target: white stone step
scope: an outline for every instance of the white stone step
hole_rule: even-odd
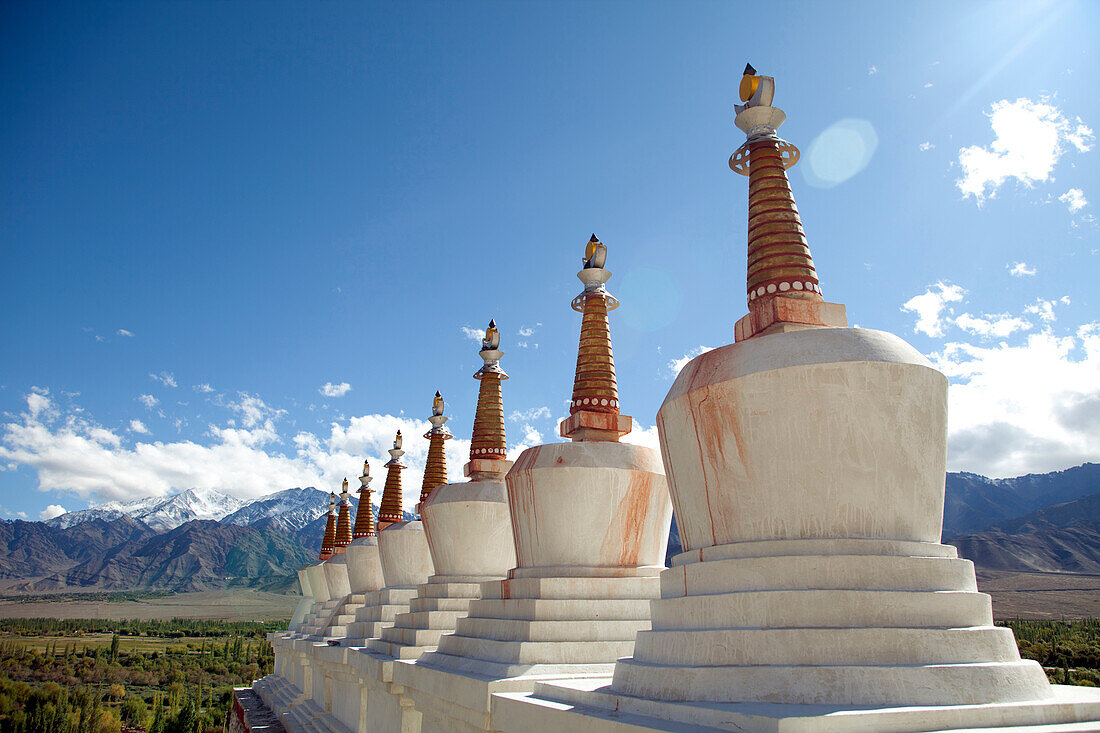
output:
[[[436,629],[453,630],[458,620],[466,616],[466,611],[418,611],[398,614],[395,618],[394,627],[410,629]]]
[[[610,663],[622,657],[631,656],[634,641],[593,641],[589,642],[571,641],[566,642],[556,641],[547,642],[505,641],[449,634],[442,636],[437,650],[448,655],[472,658],[506,664],[581,664]]]
[[[427,647],[437,647],[440,637],[445,633],[449,633],[450,630],[432,629],[419,629],[391,627],[382,631],[381,639],[386,642],[410,646]]]
[[[797,556],[741,558],[692,563],[665,570],[660,577],[662,598],[728,593],[740,591],[813,589],[820,590],[949,591],[977,591],[973,566],[969,560],[945,558],[858,555],[818,556]]]
[[[633,642],[638,632],[651,628],[648,620],[588,620],[534,621],[503,619],[484,619],[467,617],[459,620],[456,626],[456,633],[463,636],[503,641],[562,642],[577,642],[626,641]]]
[[[722,629],[691,631],[640,631],[635,642],[634,660],[648,664],[676,666],[730,666],[769,665],[810,666],[835,665],[933,665],[1020,661],[1012,629],[988,626],[962,629],[887,629],[865,628],[841,629]]]
[[[470,604],[475,599],[465,598],[444,598],[436,597],[422,598],[418,597],[410,601],[409,606],[410,611],[416,612],[429,611],[450,611],[459,612],[465,615],[468,611]]]
[[[840,627],[901,627],[948,628],[993,625],[990,597],[986,594],[962,591],[780,590],[776,591],[753,591],[672,598],[654,601],[651,608],[654,629],[778,628]]]
[[[564,599],[651,599],[661,597],[660,584],[656,577],[528,577],[482,583],[482,599],[525,598]]]
[[[691,701],[695,700],[840,705],[896,706],[981,704],[994,700],[1005,702],[1027,699],[1040,700],[1051,693],[1045,674],[1037,662],[1027,661],[996,663],[937,665],[783,666],[724,666],[714,667],[651,665],[632,659],[623,659],[616,664],[612,692],[657,700]]]
[[[568,620],[582,618],[616,620],[648,620],[650,616],[651,599],[602,599],[597,602],[592,600],[552,599],[512,599],[483,599],[471,602],[468,612],[468,616],[482,618],[534,620]]]

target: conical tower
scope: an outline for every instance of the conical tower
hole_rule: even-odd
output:
[[[619,301],[606,290],[605,283],[613,276],[604,266],[608,248],[593,234],[586,248],[582,269],[577,275],[584,285],[584,291],[571,301],[573,309],[583,314],[572,398],[570,402],[570,417],[561,424],[561,435],[576,441],[617,441],[631,430],[631,417],[620,414],[620,408],[610,334],[608,313],[619,306]]]
[[[403,520],[401,471],[407,467],[401,462],[401,458],[404,454],[402,447],[402,434],[398,430],[392,447],[389,451],[392,459],[385,464],[387,470],[387,474],[380,506],[378,521],[379,529],[383,529],[389,525]]]
[[[474,376],[480,383],[470,451],[470,461],[463,470],[466,476],[471,477],[480,472],[498,473],[499,464],[507,458],[507,451],[502,398],[502,381],[509,377],[498,364],[503,352],[499,349],[500,335],[495,323],[495,319],[491,319],[482,342],[482,347],[479,354],[485,363]]]
[[[338,517],[335,535],[335,554],[342,554],[353,539],[350,514],[351,504],[347,478],[343,479],[342,490],[338,507]]]
[[[336,497],[334,491],[330,496],[328,516],[325,533],[322,543],[320,554],[320,558],[322,561],[330,559],[335,554],[336,526],[337,513],[336,510]]]
[[[447,483],[447,473],[445,449],[445,441],[453,437],[445,428],[445,423],[450,419],[443,415],[445,404],[441,394],[437,390],[433,403],[433,413],[429,420],[433,426],[423,437],[429,440],[429,446],[419,502],[424,502],[435,487]]]
[[[734,123],[747,134],[747,140],[730,158],[729,165],[732,170],[749,178],[747,269],[747,295],[749,314],[737,322],[735,337],[737,342],[759,335],[823,326],[844,327],[847,323],[844,306],[824,302],[819,281],[786,171],[798,162],[801,153],[794,145],[778,137],[777,130],[785,120],[785,112],[771,105],[774,94],[774,79],[758,75],[751,65],[747,65],[740,86],[740,98],[746,104],[734,106],[738,113]]]
[[[363,467],[363,473],[359,478],[362,486],[357,490],[360,496],[353,533],[353,540],[362,537],[375,537],[374,519],[370,496],[374,492],[368,487],[372,479],[369,472],[369,463],[365,459]]]

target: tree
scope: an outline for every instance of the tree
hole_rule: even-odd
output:
[[[145,727],[149,716],[148,708],[143,700],[137,696],[131,696],[126,698],[121,707],[121,719],[128,725],[138,727]]]
[[[119,636],[116,632],[112,637],[110,648],[110,661],[113,663],[117,663],[119,658],[119,650],[120,640]]]

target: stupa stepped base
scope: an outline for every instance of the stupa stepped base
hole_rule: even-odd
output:
[[[666,702],[618,694],[611,688],[609,679],[542,681],[532,694],[502,693],[493,698],[493,725],[500,731],[568,730],[577,733],[592,731],[638,732],[645,731],[736,731],[746,733],[913,733],[932,731],[963,733],[996,729],[1026,733],[1081,733],[1100,730],[1100,689],[1051,685],[1052,696],[1042,701],[1009,702],[974,705],[911,706],[897,707],[747,703]]]
[[[973,563],[958,558],[955,548],[939,543],[850,540],[797,540],[735,543],[682,553],[661,576],[662,598],[652,604],[653,627],[638,634],[632,657],[618,662],[611,689],[628,696],[673,702],[868,705],[965,705],[1043,700],[1052,693],[1039,664],[1021,660],[1011,630],[994,627],[989,597],[977,592]]]
[[[659,581],[651,568],[605,577],[516,577],[481,584],[481,599],[470,601],[468,616],[458,619],[455,632],[441,636],[437,649],[423,654],[414,664],[400,663],[394,667],[394,678],[422,716],[423,732],[496,730],[491,720],[494,695],[503,692],[532,692],[540,681],[610,676],[617,658],[630,654],[637,632],[649,628],[649,602],[659,596]]]
[[[368,645],[371,649],[398,659],[415,660],[424,653],[435,649],[443,635],[453,633],[459,620],[468,614],[471,603],[481,597],[482,583],[500,579],[476,577],[433,576],[428,582],[419,586],[416,597],[410,601],[408,612],[397,615],[392,626],[383,630],[380,639],[372,640]]]
[[[363,605],[366,599],[366,594],[351,594],[341,598],[328,602],[312,623],[302,629],[300,633],[303,637],[319,641],[334,638],[342,638],[347,635],[347,627],[356,620],[356,613]]]
[[[416,589],[411,587],[400,587],[396,588],[385,588],[367,593],[365,603],[358,609],[354,622],[348,624],[342,645],[349,647],[365,647],[370,640],[379,638],[383,630],[392,626],[398,614],[408,611],[409,603],[416,595]]]

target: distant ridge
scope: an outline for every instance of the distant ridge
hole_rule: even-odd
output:
[[[311,487],[282,490],[247,503],[217,491],[192,489],[171,496],[105,504],[68,513],[44,522],[0,521],[0,593],[47,592],[81,589],[114,590],[149,589],[180,591],[212,590],[233,586],[247,586],[279,591],[296,589],[296,570],[316,560],[326,521],[329,493]]]

